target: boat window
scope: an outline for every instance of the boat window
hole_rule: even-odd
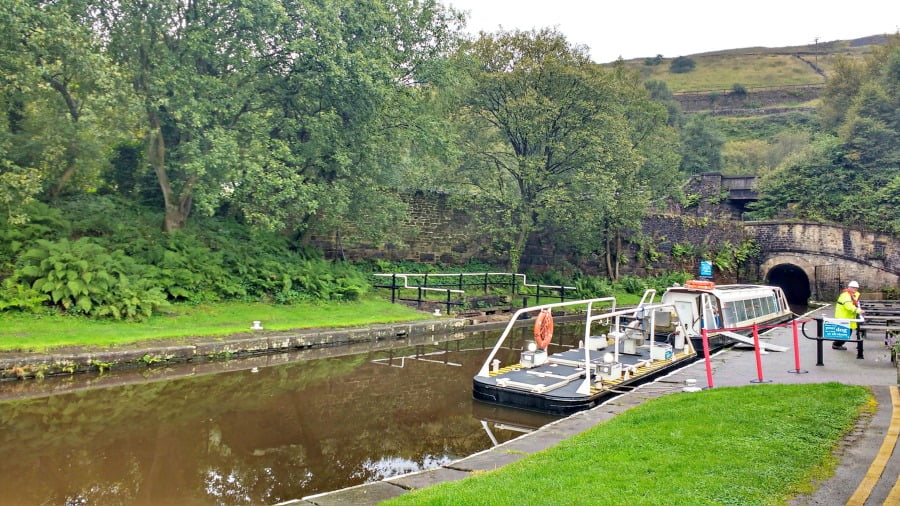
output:
[[[747,316],[745,307],[742,301],[734,301],[732,304],[737,315],[737,321],[740,322],[747,320]]]
[[[754,310],[753,302],[751,299],[743,300],[743,304],[745,308],[747,319],[752,319],[756,317]]]
[[[723,303],[723,309],[724,321],[726,326],[733,326],[738,319],[735,310],[735,305],[732,303]]]
[[[777,308],[774,296],[769,297],[765,298],[766,307],[765,308],[767,314],[773,314],[777,312]]]
[[[760,317],[765,315],[764,302],[764,298],[757,298],[753,300],[754,311],[755,317]]]

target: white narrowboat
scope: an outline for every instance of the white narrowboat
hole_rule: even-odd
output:
[[[776,286],[739,284],[727,285],[717,285],[710,281],[690,280],[683,286],[675,286],[668,288],[662,298],[663,303],[672,304],[676,309],[680,320],[685,324],[688,334],[700,350],[702,328],[708,331],[711,349],[721,348],[737,341],[749,342],[745,336],[751,333],[747,328],[755,324],[762,326],[789,321],[794,315],[781,288]],[[778,347],[768,346],[772,351],[780,351]]]

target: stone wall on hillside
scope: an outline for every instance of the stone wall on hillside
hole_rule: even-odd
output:
[[[716,282],[755,282],[764,280],[770,270],[784,264],[797,265],[813,280],[818,266],[832,266],[871,287],[897,286],[900,281],[900,243],[897,238],[833,225],[793,221],[761,222],[741,222],[741,207],[727,198],[729,186],[737,179],[709,173],[695,176],[683,189],[688,198],[686,207],[675,201],[650,212],[643,220],[641,233],[624,238],[619,274],[644,276],[682,270],[696,274],[700,259],[716,261],[716,254],[739,248],[748,240],[755,240],[760,248],[760,258],[741,266],[741,270],[726,272],[715,269]],[[453,210],[445,194],[417,192],[403,197],[409,204],[409,213],[380,244],[352,237],[321,237],[314,239],[328,257],[352,260],[379,259],[429,264],[460,265],[475,261],[503,269],[508,259],[503,251],[491,251],[491,238],[480,231],[465,210]],[[564,277],[573,276],[576,271],[592,275],[607,275],[605,258],[599,254],[577,256],[554,236],[552,230],[541,234],[533,234],[523,253],[520,272],[558,271]],[[601,252],[604,246],[598,243],[596,251]]]
[[[446,194],[417,192],[402,196],[409,206],[407,218],[396,225],[391,236],[377,242],[346,235],[340,238],[334,235],[313,237],[313,242],[323,250],[327,258],[355,260],[378,259],[397,262],[402,261],[429,264],[460,265],[475,261],[502,268],[508,259],[503,252],[491,252],[489,238],[480,233],[465,210],[452,210]],[[733,220],[740,212],[722,205],[722,177],[717,174],[697,176],[685,190],[696,196],[697,203],[686,209],[673,202],[664,209],[659,209],[644,220],[641,241],[632,243],[625,240],[619,272],[623,275],[653,275],[665,270],[696,270],[695,258],[673,259],[671,255],[674,244],[689,246],[698,253],[712,252],[727,242],[738,245],[743,239],[740,222]],[[521,270],[541,272],[551,269],[567,274],[575,270],[594,275],[606,275],[606,265],[603,257],[596,254],[578,258],[555,239],[551,230],[542,234],[533,234],[523,252]]]
[[[714,113],[731,110],[746,110],[750,111],[806,102],[818,98],[824,89],[824,85],[807,85],[805,86],[758,89],[750,89],[744,94],[737,94],[729,90],[679,93],[674,96],[685,112],[697,112],[706,111]]]
[[[496,259],[489,254],[485,237],[472,225],[470,216],[463,211],[452,209],[448,202],[449,196],[441,193],[419,192],[399,195],[408,206],[407,216],[393,228],[390,234],[379,241],[372,241],[349,234],[339,238],[335,235],[313,237],[313,243],[322,249],[326,257],[335,259],[342,258],[355,261],[370,259],[379,259],[395,262],[405,261],[426,264],[463,265],[471,261],[495,263]]]

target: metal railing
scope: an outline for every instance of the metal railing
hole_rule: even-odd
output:
[[[560,285],[547,285],[536,283],[528,283],[526,274],[495,272],[481,272],[478,273],[377,273],[373,276],[391,279],[389,284],[374,284],[374,288],[391,289],[391,302],[415,302],[417,309],[422,309],[423,303],[438,303],[444,305],[448,314],[455,307],[464,307],[467,303],[462,297],[469,290],[480,290],[484,296],[488,294],[491,288],[498,287],[507,289],[511,298],[521,293],[520,288],[535,288],[535,293],[527,296],[535,295],[538,304],[542,297],[562,301],[574,299],[577,287]],[[428,292],[445,294],[445,300],[441,301],[430,300],[425,296]],[[416,290],[416,298],[403,297],[404,291]],[[528,298],[524,297],[522,305],[528,306]],[[454,295],[458,296],[457,300],[453,300]]]

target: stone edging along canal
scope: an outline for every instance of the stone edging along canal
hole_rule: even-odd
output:
[[[463,332],[471,332],[505,327],[510,314],[498,314],[477,319],[465,318],[448,318],[376,325],[358,328],[303,329],[284,331],[255,331],[227,336],[184,338],[148,341],[102,349],[69,347],[54,349],[44,353],[34,352],[0,352],[0,380],[28,379],[88,372],[142,368],[157,365],[223,360],[319,348],[346,346],[363,343],[396,341],[414,337],[446,335]],[[571,321],[582,317],[577,315],[560,315],[558,321]],[[524,320],[516,326],[531,324],[530,320]]]
[[[24,379],[89,372],[103,372],[111,369],[118,370],[167,364],[231,359],[314,348],[350,345],[365,342],[396,340],[410,337],[447,334],[478,329],[472,320],[448,318],[443,319],[376,325],[360,328],[309,329],[289,331],[258,331],[218,337],[203,337],[148,341],[102,349],[74,348],[55,348],[45,353],[29,352],[0,352],[0,380]]]
[[[502,328],[508,324],[509,313],[486,316],[477,319],[465,318],[448,318],[375,325],[358,328],[303,329],[284,331],[255,331],[227,336],[184,338],[148,341],[102,349],[75,348],[55,348],[45,353],[31,352],[0,352],[0,381],[38,378],[88,372],[145,368],[149,366],[191,362],[195,363],[330,347],[347,346],[364,343],[397,341],[409,338],[446,335]],[[580,321],[584,316],[577,314],[562,314],[557,317],[558,322]],[[516,326],[532,324],[530,319],[517,322]]]

